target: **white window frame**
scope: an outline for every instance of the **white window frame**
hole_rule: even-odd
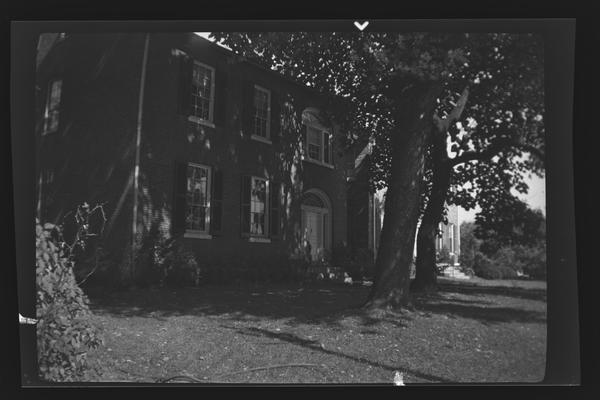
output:
[[[55,78],[57,79],[52,79],[48,82],[47,89],[43,120],[42,135],[44,135],[58,131],[58,126],[60,123],[60,108],[62,100],[63,88],[63,80],[59,78]],[[52,98],[52,92],[54,84],[60,81],[60,89],[59,93],[58,102],[56,106],[56,110],[50,110],[50,105]],[[55,111],[56,111],[58,115],[58,122],[56,128],[50,130],[48,124],[50,116],[49,113]]]
[[[215,90],[215,80],[216,72],[215,68],[211,66],[198,61],[194,60],[194,67],[199,66],[207,69],[211,71],[211,82],[209,102],[209,117],[208,121],[193,114],[188,116],[188,120],[192,122],[214,128],[215,127],[214,120],[214,112]],[[193,107],[190,108],[193,109]]]
[[[250,193],[250,213],[249,217],[250,227],[249,237],[248,242],[271,243],[270,234],[270,222],[269,218],[270,210],[270,179],[258,176],[251,176],[250,189],[252,191],[252,184],[254,179],[260,180],[265,182],[265,186],[266,190],[264,207],[265,213],[264,227],[264,231],[262,235],[256,234],[251,232],[252,220],[252,193]]]
[[[267,94],[267,109],[266,132],[266,137],[261,136],[256,134],[254,130],[256,126],[257,111],[255,108],[255,112],[253,116],[253,130],[251,136],[252,139],[268,144],[272,144],[270,135],[271,131],[271,114],[272,110],[271,103],[271,91],[265,88],[258,85],[254,85],[253,99],[252,100],[254,103],[254,96],[256,95],[256,91],[263,92]]]
[[[210,235],[210,225],[211,203],[212,170],[210,166],[205,165],[196,163],[189,162],[187,165],[188,167],[199,168],[205,169],[207,174],[206,196],[207,200],[206,203],[205,226],[205,230],[188,229],[186,224],[185,230],[184,237],[188,238],[205,239],[212,239],[212,235]],[[187,209],[188,205],[187,200],[187,181],[188,177],[186,168],[186,207],[185,212],[187,217]]]
[[[334,169],[333,159],[332,140],[332,132],[328,129],[324,129],[320,127],[310,124],[304,123],[306,130],[306,140],[304,146],[306,150],[306,154],[303,154],[303,160],[308,162],[329,168]],[[310,157],[309,148],[308,150],[309,142],[309,129],[316,131],[320,134],[320,150],[321,159],[316,159]],[[329,136],[329,163],[324,161],[325,149],[325,138]]]

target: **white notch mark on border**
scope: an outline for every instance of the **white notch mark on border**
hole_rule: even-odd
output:
[[[361,24],[357,21],[355,21],[354,24],[360,31],[362,31],[366,28],[369,23],[369,21],[365,21]]]
[[[24,317],[19,313],[18,315],[19,317],[19,324],[24,324],[33,325],[37,323],[38,322],[36,319]]]

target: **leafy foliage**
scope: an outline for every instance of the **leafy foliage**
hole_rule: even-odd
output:
[[[498,251],[502,247],[517,245],[529,247],[533,247],[545,245],[545,218],[540,210],[533,210],[523,201],[515,197],[505,197],[498,200],[494,207],[486,207],[475,216],[476,224],[475,235],[482,240],[481,249],[486,255],[491,255]]]
[[[473,270],[476,275],[488,279],[503,279],[514,278],[521,274],[536,279],[545,279],[546,271],[545,218],[539,210],[532,210],[519,200],[515,199],[508,208],[498,207],[506,212],[497,214],[483,211],[476,216],[476,223],[462,223],[461,228],[461,264],[464,268]]]
[[[417,82],[445,80],[467,60],[460,46],[467,39],[464,34],[405,33],[377,32],[368,33],[338,32],[212,32],[212,38],[228,46],[235,52],[265,67],[277,71],[318,91],[326,102],[325,110],[333,121],[341,126],[341,131],[348,132],[344,142],[348,145],[373,137],[378,145],[374,148],[372,168],[374,189],[385,187],[389,174],[389,165],[392,157],[390,140],[403,134],[397,130],[398,104],[397,100],[402,91]]]
[[[87,351],[102,345],[99,328],[93,324],[87,298],[76,282],[73,270],[73,256],[69,251],[72,245],[59,241],[61,228],[49,223],[42,226],[36,218],[36,253],[37,335],[38,360],[40,377],[45,380],[56,381],[72,381],[85,376],[87,369]]]
[[[437,132],[438,139],[434,140],[433,147],[428,153],[426,180],[423,203],[427,202],[436,175],[450,171],[450,184],[444,188],[447,203],[459,205],[468,210],[485,202],[492,205],[501,197],[512,196],[511,190],[495,190],[498,186],[511,188],[521,193],[526,193],[528,189],[524,179],[530,172],[543,177],[545,144],[543,120],[544,109],[543,60],[543,46],[540,36],[531,34],[494,34],[469,34],[463,49],[468,61],[446,82],[445,93],[439,100],[437,112],[441,118],[447,115],[459,99],[459,92],[465,88],[469,89],[466,105],[459,121],[449,126],[447,132]],[[439,216],[439,221],[443,220],[442,210],[434,210]],[[444,181],[435,183],[445,185]]]
[[[452,262],[452,260],[448,248],[444,247],[443,247],[437,252],[436,257],[436,262],[439,263],[448,264]]]
[[[62,219],[62,222],[56,232],[58,233],[58,240],[66,254],[71,258],[73,262],[75,275],[78,285],[82,285],[97,272],[101,271],[105,272],[109,269],[110,263],[109,255],[103,250],[102,243],[102,238],[106,221],[106,215],[102,204],[97,204],[92,208],[87,202],[77,206],[75,210],[67,212]]]
[[[157,225],[153,225],[149,232],[144,235],[140,245],[136,248],[134,257],[138,281],[145,285],[163,285],[165,284],[179,286],[192,285],[198,285],[202,277],[202,269],[197,261],[193,252],[185,249],[181,242],[173,238],[167,237],[162,234]]]
[[[479,250],[482,241],[475,236],[475,231],[476,227],[474,222],[463,222],[460,226],[460,257],[459,262],[461,271],[470,274],[474,274],[473,267],[475,261],[475,257]]]
[[[362,280],[363,278],[373,276],[374,260],[373,254],[371,250],[364,248],[353,249],[345,243],[340,243],[333,248],[332,255],[332,265],[347,273],[354,280]]]
[[[394,186],[413,185],[422,196],[419,205],[412,192],[397,202],[389,201],[394,209],[413,210],[417,204],[423,214],[435,177],[433,166],[441,161],[451,177],[449,187],[442,187],[450,203],[472,209],[481,198],[505,192],[485,191],[497,176],[520,191],[528,189],[521,178],[526,170],[542,171],[544,162],[529,158],[522,150],[543,152],[543,63],[539,36],[533,35],[509,34],[353,32],[259,32],[253,33],[236,32],[232,33],[212,33],[212,37],[242,56],[288,76],[320,92],[327,102],[325,108],[346,135],[346,145],[369,140],[376,142],[370,165],[372,189],[388,188],[388,200],[396,197]],[[392,256],[377,259],[377,268],[400,269],[399,280],[405,283],[409,265],[398,263],[398,255],[409,251],[408,244],[396,244],[389,233],[399,229],[414,233],[415,225],[384,229],[379,253]],[[449,121],[464,87],[472,87],[469,104],[459,125],[448,125],[442,132],[441,146],[428,143],[423,147],[418,140],[409,141],[422,135],[429,137],[440,121]],[[413,171],[400,162],[410,154],[415,159],[410,165],[421,165],[424,151],[432,162]],[[383,225],[390,226],[401,221],[400,214],[388,213]],[[376,282],[374,290],[381,299],[391,297],[377,289],[381,286]],[[442,214],[443,202],[436,202],[440,209],[432,212]],[[418,190],[424,177],[427,190]],[[413,224],[412,218],[401,224]],[[414,122],[418,117],[423,124]]]
[[[473,268],[475,275],[485,279],[514,279],[518,277],[516,270],[511,267],[507,262],[508,258],[502,253],[498,259],[489,258],[480,252],[477,252],[474,261]]]

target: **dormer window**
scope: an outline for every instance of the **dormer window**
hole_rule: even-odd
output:
[[[303,136],[304,160],[329,167],[333,167],[333,151],[331,130],[323,125],[318,118],[318,111],[312,109],[308,109],[303,112],[303,122],[305,131]]]

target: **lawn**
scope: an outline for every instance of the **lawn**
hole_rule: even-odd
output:
[[[506,281],[458,281],[440,277],[441,291],[433,295],[421,295],[414,298],[414,310],[399,312],[366,312],[358,308],[369,293],[369,286],[334,284],[248,286],[228,287],[208,286],[181,289],[159,288],[89,294],[96,320],[103,330],[105,345],[89,355],[91,363],[99,368],[97,382],[154,382],[183,374],[205,383],[288,383],[307,384],[368,383],[391,384],[396,371],[402,371],[405,383],[515,382],[535,382],[544,379],[546,340],[546,288],[544,282]]]

